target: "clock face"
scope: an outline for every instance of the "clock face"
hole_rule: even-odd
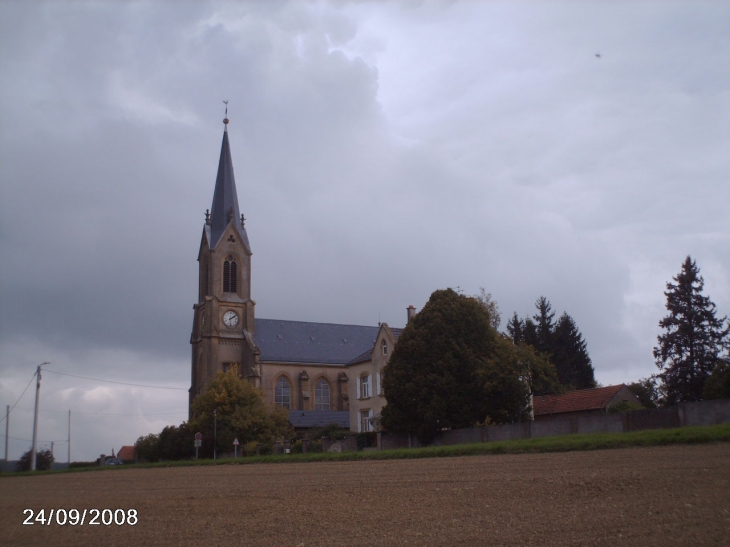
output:
[[[237,314],[233,311],[227,311],[223,316],[223,321],[225,325],[229,327],[233,327],[237,325],[239,319]]]

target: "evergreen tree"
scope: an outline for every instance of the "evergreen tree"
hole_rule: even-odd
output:
[[[704,281],[695,262],[688,255],[680,273],[673,279],[675,283],[667,282],[665,293],[669,314],[660,321],[659,326],[666,331],[658,337],[658,345],[653,351],[657,367],[662,371],[659,375],[663,383],[666,394],[666,402],[671,405],[679,402],[700,400],[705,382],[718,364],[723,350],[727,345],[730,332],[730,325],[726,326],[727,317],[720,319],[716,317],[716,305],[707,297],[702,295]]]
[[[572,318],[564,312],[552,331],[550,344],[551,350],[550,360],[555,366],[561,384],[573,390],[595,388],[596,384],[593,367],[587,349],[586,343]]]
[[[515,345],[518,345],[524,342],[524,323],[518,316],[515,311],[507,324],[507,331],[512,340]]]
[[[553,331],[555,327],[553,321],[555,313],[552,311],[550,303],[545,296],[540,296],[535,304],[538,313],[533,316],[535,323],[537,339],[533,347],[538,351],[550,354],[552,347],[552,339]]]
[[[522,332],[523,342],[526,344],[531,346],[537,350],[537,349],[540,344],[537,325],[533,321],[531,318],[527,318],[522,322],[523,327]]]
[[[532,317],[521,320],[515,312],[507,325],[507,330],[515,344],[526,344],[547,357],[555,368],[561,385],[569,389],[584,389],[596,387],[594,371],[587,349],[587,345],[573,319],[565,312],[555,324],[551,303],[542,295],[535,303],[538,312]]]

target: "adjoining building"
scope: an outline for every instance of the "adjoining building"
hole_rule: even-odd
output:
[[[533,414],[536,421],[556,416],[571,417],[606,413],[612,407],[621,403],[630,403],[641,406],[640,402],[625,384],[573,391],[557,395],[534,396],[533,401]]]

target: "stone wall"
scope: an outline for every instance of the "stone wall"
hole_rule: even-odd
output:
[[[605,413],[570,417],[554,417],[532,422],[444,431],[437,435],[433,445],[447,445],[510,440],[514,439],[546,437],[585,433],[608,433],[707,425],[730,423],[730,399],[714,400],[684,403],[669,408],[644,410],[609,414]],[[413,435],[378,433],[378,447],[382,450],[420,446]]]

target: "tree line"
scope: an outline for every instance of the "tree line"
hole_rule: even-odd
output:
[[[439,430],[469,427],[479,424],[501,424],[530,419],[531,396],[596,386],[593,370],[585,342],[574,321],[565,312],[556,324],[553,320],[554,314],[547,299],[541,296],[536,303],[538,313],[531,319],[522,320],[515,313],[508,324],[506,333],[499,333],[500,316],[498,305],[483,288],[478,296],[467,296],[450,289],[434,291],[425,307],[406,325],[383,373],[383,386],[387,402],[381,414],[381,424],[389,431],[416,434],[422,444],[430,444]]]

